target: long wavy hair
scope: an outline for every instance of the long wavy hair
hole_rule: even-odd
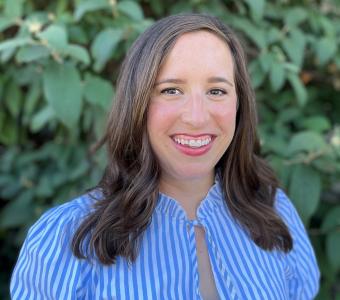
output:
[[[122,256],[132,263],[138,254],[139,240],[149,224],[157,202],[161,170],[149,142],[146,127],[148,106],[158,72],[169,52],[182,34],[202,30],[215,34],[227,44],[233,57],[235,82],[238,101],[235,135],[230,145],[216,166],[216,172],[220,179],[225,201],[231,213],[238,223],[242,225],[254,242],[266,251],[275,249],[287,252],[292,249],[292,238],[286,225],[274,210],[274,203],[278,182],[275,175],[269,166],[260,156],[260,145],[256,132],[257,116],[254,95],[246,68],[246,59],[242,48],[235,34],[225,25],[215,17],[198,14],[172,15],[156,22],[138,37],[128,52],[121,68],[117,83],[116,98],[110,113],[103,141],[107,145],[108,163],[104,174],[97,187],[101,194],[100,199],[95,201],[94,208],[82,222],[73,237],[72,249],[77,258],[89,258],[89,255],[95,254],[101,263],[108,265],[115,263],[117,256]]]

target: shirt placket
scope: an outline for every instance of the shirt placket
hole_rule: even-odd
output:
[[[206,233],[207,237],[207,242],[208,252],[212,251],[214,256],[216,260],[216,263],[218,270],[215,270],[213,264],[212,267],[213,273],[220,273],[220,276],[222,276],[224,280],[223,279],[224,283],[225,284],[229,294],[227,299],[234,300],[239,300],[236,290],[229,275],[222,262],[221,255],[216,246],[209,232]],[[215,283],[217,287],[218,291],[219,290],[218,286],[219,284],[217,278],[218,274],[215,277]]]
[[[189,220],[191,221],[187,221],[187,227],[189,230],[188,235],[189,233],[189,247],[191,262],[193,269],[194,275],[195,289],[195,293],[196,299],[202,300],[202,299],[199,287],[199,280],[200,280],[199,276],[198,263],[197,254],[196,243],[195,230],[195,226],[201,226],[201,223],[197,220]]]

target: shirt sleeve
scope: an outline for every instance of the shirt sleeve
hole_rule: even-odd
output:
[[[13,272],[11,280],[10,289],[12,300],[21,299],[83,299],[85,291],[84,287],[88,266],[85,261],[77,259],[73,254],[71,250],[71,241],[81,214],[81,210],[75,205],[70,202],[46,212],[30,229],[20,252],[19,257]]]
[[[307,300],[314,299],[319,289],[319,284],[320,274],[315,254],[305,228],[294,206],[282,190],[278,190],[276,198],[276,208],[288,227],[293,239],[293,249],[287,254],[287,268],[286,273],[288,285],[289,299],[300,300]]]

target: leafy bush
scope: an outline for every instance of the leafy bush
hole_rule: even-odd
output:
[[[249,58],[249,69],[257,96],[260,120],[259,130],[264,154],[278,173],[283,185],[294,202],[308,230],[317,253],[322,273],[322,287],[318,299],[339,299],[340,241],[340,106],[339,98],[340,82],[340,18],[339,1],[285,1],[245,0],[241,1],[221,0],[162,1],[154,0],[126,1],[104,0],[65,1],[1,0],[0,5],[0,62],[0,197],[1,287],[1,299],[8,297],[8,280],[21,244],[29,226],[49,207],[63,202],[95,184],[99,179],[105,164],[104,150],[93,153],[89,150],[102,135],[107,112],[114,93],[114,84],[120,63],[126,51],[136,37],[158,18],[170,14],[188,11],[211,13],[219,17],[239,33]]]

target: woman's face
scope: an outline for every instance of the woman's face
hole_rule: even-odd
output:
[[[161,179],[190,180],[213,178],[215,166],[228,147],[233,137],[235,128],[237,100],[235,88],[232,56],[226,43],[213,34],[206,31],[199,31],[184,34],[178,39],[166,59],[159,72],[151,98],[148,112],[147,123],[148,136],[153,150],[161,166]]]

